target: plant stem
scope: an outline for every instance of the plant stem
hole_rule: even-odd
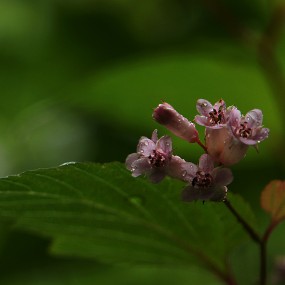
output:
[[[270,225],[266,231],[265,232],[262,238],[257,234],[254,230],[240,215],[233,207],[229,201],[225,200],[224,202],[227,207],[230,211],[237,219],[238,221],[243,227],[249,235],[253,241],[259,245],[260,249],[260,272],[259,279],[260,277],[259,284],[262,285],[266,285],[267,275],[267,241],[270,234],[275,226],[276,225]]]
[[[207,148],[200,140],[198,137],[197,144],[202,147],[206,154],[207,152],[208,154]]]
[[[238,221],[243,227],[249,235],[253,241],[259,244],[261,244],[261,240],[262,241],[260,237],[254,230],[240,215],[233,207],[229,200],[225,200],[224,203],[230,211],[236,218]]]
[[[267,250],[266,252],[267,242],[263,240],[262,241],[260,244],[260,285],[266,285],[267,275]]]
[[[279,222],[277,220],[275,223],[273,220],[266,230],[262,238],[260,245],[260,263],[261,261],[260,268],[260,285],[266,285],[267,275],[267,242],[271,233],[272,233],[273,229],[277,226]]]

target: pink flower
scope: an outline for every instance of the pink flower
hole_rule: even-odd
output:
[[[226,109],[226,105],[225,102],[221,99],[213,105],[208,101],[203,99],[199,99],[196,104],[196,108],[200,115],[195,116],[195,122],[199,124],[200,125],[210,128],[216,129],[223,128],[227,123],[231,109],[231,108]]]
[[[231,170],[227,168],[219,167],[214,168],[214,161],[208,154],[204,154],[200,157],[198,166],[192,163],[188,163],[187,176],[189,180],[190,184],[183,190],[182,195],[182,200],[186,202],[190,202],[195,200],[199,200],[224,201],[226,197],[227,192],[227,188],[226,186],[232,182],[233,178]]]
[[[158,107],[154,110],[153,114],[153,118],[159,123],[163,125],[177,136],[191,143],[197,142],[199,138],[198,136],[198,132],[195,127],[195,125],[176,111],[172,106],[167,103],[163,103],[158,105]]]
[[[151,140],[145,137],[141,137],[138,144],[137,148],[137,152],[129,155],[126,160],[126,167],[132,172],[132,176],[136,177],[141,175],[146,174],[153,183],[158,183],[167,175],[183,180],[185,175],[184,172],[183,167],[186,162],[178,156],[172,156],[172,142],[170,136],[163,136],[159,140],[157,134],[157,130],[155,130],[152,135]]]
[[[262,125],[263,116],[262,111],[258,109],[254,109],[250,111],[244,116],[241,115],[240,111],[235,108],[231,112],[229,120],[229,126],[232,133],[234,137],[242,143],[246,145],[255,145],[260,142],[264,140],[268,137],[269,133],[269,128],[263,128]]]

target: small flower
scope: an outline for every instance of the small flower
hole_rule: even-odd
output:
[[[223,127],[226,126],[229,115],[231,111],[231,108],[226,109],[226,105],[225,102],[221,99],[213,105],[208,101],[203,99],[199,99],[197,102],[196,107],[197,111],[202,115],[196,115],[195,118],[195,122],[203,126],[215,129],[218,129]]]
[[[214,168],[214,161],[208,154],[204,154],[200,157],[198,166],[192,163],[188,163],[188,169],[187,176],[189,180],[190,184],[183,190],[182,195],[182,200],[186,202],[190,202],[195,200],[199,200],[224,201],[226,197],[227,192],[227,188],[226,186],[232,182],[233,178],[231,170],[227,168],[219,167]]]
[[[237,139],[244,144],[249,145],[255,145],[260,142],[264,140],[268,137],[269,133],[269,128],[263,128],[262,125],[263,116],[262,111],[258,109],[254,109],[248,112],[245,116],[241,116],[240,111],[235,108],[230,114],[229,123],[230,129],[235,137]]]
[[[197,142],[199,139],[198,135],[198,131],[196,130],[195,125],[176,111],[172,106],[167,103],[163,103],[158,105],[158,107],[154,110],[153,114],[153,118],[159,123],[163,125],[177,136],[191,143]]]
[[[157,130],[155,130],[152,135],[151,139],[144,137],[140,138],[137,148],[137,152],[129,155],[126,160],[126,167],[132,172],[132,176],[136,177],[141,175],[146,174],[153,183],[158,183],[167,175],[183,180],[184,175],[183,168],[185,161],[178,156],[172,156],[172,142],[170,136],[163,136],[159,140],[157,134]]]

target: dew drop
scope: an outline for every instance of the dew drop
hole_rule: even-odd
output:
[[[182,175],[184,178],[187,174],[187,171],[185,169],[182,173]]]
[[[64,166],[69,165],[76,164],[76,162],[72,161],[68,162],[66,162],[60,165],[60,166]]]
[[[128,198],[128,201],[133,204],[136,205],[140,205],[140,206],[144,204],[144,201],[142,197],[138,196],[132,196]]]
[[[257,143],[260,143],[262,141],[257,141]]]
[[[144,151],[143,149],[139,151],[141,152],[139,153],[142,153],[143,155]]]

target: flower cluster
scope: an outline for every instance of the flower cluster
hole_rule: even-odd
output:
[[[205,145],[201,142],[199,135],[194,123],[190,121],[177,112],[172,106],[166,103],[159,104],[153,113],[153,117],[156,121],[164,126],[177,136],[191,143],[197,143],[202,147],[205,153],[201,155],[198,165],[186,161],[178,156],[172,154],[172,142],[170,136],[164,136],[158,139],[157,130],[153,132],[151,139],[144,137],[141,138],[137,147],[137,152],[129,155],[126,160],[126,167],[132,172],[132,176],[136,177],[145,174],[154,183],[159,183],[166,175],[184,181],[188,184],[182,192],[182,197],[183,201],[190,202],[194,200],[198,200],[225,201],[227,193],[227,186],[232,182],[233,178],[231,170],[224,166],[228,166],[238,163],[245,155],[250,145],[257,148],[258,143],[266,139],[269,134],[269,129],[263,128],[262,124],[263,116],[262,111],[258,109],[253,109],[243,116],[239,110],[233,106],[227,108],[225,102],[221,99],[213,105],[208,101],[203,99],[199,99],[196,104],[196,108],[199,114],[195,116],[194,121],[198,124],[205,127]]]

